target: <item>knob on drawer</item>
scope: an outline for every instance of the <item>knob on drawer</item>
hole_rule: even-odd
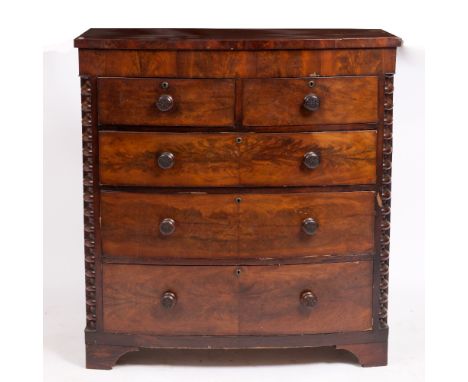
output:
[[[175,162],[175,157],[173,153],[169,152],[163,152],[158,156],[157,161],[159,167],[163,169],[169,169],[173,167]]]
[[[315,111],[319,109],[320,105],[320,100],[318,96],[312,93],[305,96],[303,102],[303,106],[306,110],[311,111]]]
[[[320,163],[320,158],[318,154],[312,151],[305,153],[303,160],[304,165],[309,169],[314,169],[318,167]]]
[[[317,304],[318,300],[317,296],[310,290],[305,290],[301,292],[300,296],[300,300],[301,304],[307,307],[311,308],[315,306]]]
[[[174,105],[174,101],[171,95],[166,94],[162,94],[158,99],[156,103],[156,107],[161,111],[164,112],[168,111],[172,109]]]
[[[312,235],[315,234],[316,230],[317,230],[318,226],[317,222],[312,218],[307,218],[303,220],[302,224],[302,228],[304,232],[308,235]]]
[[[177,301],[177,297],[175,293],[171,291],[167,291],[163,293],[161,297],[161,303],[164,308],[169,309],[173,308],[176,305]]]
[[[175,230],[175,222],[173,219],[169,218],[166,218],[162,220],[159,226],[160,232],[163,235],[167,236],[173,234]]]

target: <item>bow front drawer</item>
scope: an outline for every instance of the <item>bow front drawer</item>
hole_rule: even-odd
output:
[[[262,193],[240,194],[174,193],[101,192],[101,233],[103,254],[108,257],[179,259],[294,258],[298,257],[348,255],[371,253],[374,247],[375,192],[321,192],[269,194]]]
[[[305,334],[321,332],[325,333],[364,330],[370,330],[372,325],[372,262],[362,262],[277,266],[154,266],[105,264],[103,270],[104,329],[109,332],[122,333],[209,335],[214,334]]]
[[[98,116],[100,125],[194,126],[231,126],[234,122],[235,89],[233,80],[219,79],[179,79],[99,78],[98,83]]]
[[[325,77],[294,79],[257,79],[245,80],[243,87],[243,124],[247,126],[274,126],[324,124],[373,123],[378,122],[378,78],[369,76],[364,77]]]
[[[100,132],[100,184],[115,185],[201,187],[226,186],[286,186],[369,184],[375,183],[376,173],[376,132],[372,130],[365,131],[300,133],[253,133],[249,134],[215,133],[192,134],[180,133]]]

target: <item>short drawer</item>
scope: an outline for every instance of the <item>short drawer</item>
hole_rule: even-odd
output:
[[[233,80],[217,79],[174,79],[100,78],[98,82],[98,117],[100,125],[131,125],[164,126],[232,126],[234,122],[235,89]]]
[[[371,76],[362,76],[360,77],[327,77],[292,79],[257,79],[245,80],[243,87],[243,124],[247,126],[277,126],[323,124],[366,123],[374,123],[378,121],[378,78]]]
[[[106,192],[102,191],[101,196],[101,234],[103,253],[105,257],[168,259],[275,259],[302,258],[314,256],[333,256],[372,253],[374,247],[375,193],[370,191],[352,192],[295,192],[275,194],[261,193],[248,193],[238,194],[176,193]]]
[[[104,328],[106,332],[168,335],[177,334],[184,335],[279,334],[310,334],[370,330],[372,326],[372,262],[359,262],[278,266],[160,266],[103,264],[103,286]]]
[[[302,133],[197,133],[116,132],[104,131],[100,133],[100,183],[108,185],[126,185],[171,187],[260,186],[292,186],[374,184],[376,179],[376,132],[372,130],[356,131]]]

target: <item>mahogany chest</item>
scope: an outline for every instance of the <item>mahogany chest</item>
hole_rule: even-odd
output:
[[[363,367],[387,364],[387,313],[391,180],[393,85],[396,50],[402,40],[382,30],[222,30],[183,29],[91,29],[74,40],[79,52],[83,140],[84,217],[87,325],[85,331],[87,368],[110,369],[122,354],[142,348],[270,348],[332,346],[353,352]]]

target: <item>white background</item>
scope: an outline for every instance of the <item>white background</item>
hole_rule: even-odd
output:
[[[423,380],[424,344],[424,179],[424,51],[430,50],[433,64],[430,84],[437,96],[428,100],[428,126],[433,149],[427,161],[431,205],[429,269],[432,277],[428,289],[433,297],[429,318],[431,323],[431,346],[427,350],[434,379],[445,371],[434,367],[439,363],[455,370],[461,359],[453,347],[453,338],[461,342],[464,306],[453,292],[464,289],[463,266],[457,262],[466,250],[463,244],[466,226],[460,217],[466,209],[463,197],[464,165],[464,118],[457,118],[467,101],[455,92],[465,88],[459,75],[465,71],[463,59],[450,56],[457,52],[456,36],[461,36],[462,12],[452,8],[449,14],[441,10],[425,11],[421,2],[328,1],[325,6],[308,1],[268,2],[177,1],[173,4],[148,1],[117,1],[100,3],[82,0],[78,3],[51,2],[41,7],[25,4],[15,12],[2,14],[6,26],[21,14],[23,22],[31,20],[30,29],[14,28],[4,34],[4,52],[10,49],[19,53],[2,60],[3,73],[17,72],[18,76],[4,76],[4,84],[9,80],[6,103],[12,123],[4,126],[12,136],[5,137],[2,158],[9,187],[4,187],[5,208],[10,215],[4,241],[13,249],[4,255],[16,262],[5,270],[1,289],[11,297],[3,303],[8,312],[4,328],[12,328],[8,345],[12,358],[8,364],[17,376],[37,372],[36,331],[40,318],[30,313],[34,306],[40,307],[40,277],[36,274],[41,265],[37,250],[40,238],[40,149],[31,150],[39,140],[40,90],[31,84],[41,78],[39,62],[27,56],[43,53],[44,103],[44,375],[45,381],[142,380],[163,379],[167,381],[199,379],[222,381],[255,380],[263,377],[275,382],[287,379],[328,381],[369,379],[412,381]],[[76,52],[72,47],[72,39],[90,27],[186,27],[323,28],[330,27],[381,28],[404,38],[404,47],[399,49],[395,81],[394,146],[390,296],[390,350],[388,367],[363,369],[353,364],[353,358],[345,353],[317,350],[242,352],[147,352],[127,356],[111,371],[84,370],[84,285],[82,243],[81,144],[79,85]],[[454,192],[445,197],[445,188],[452,183]],[[430,20],[437,17],[437,28],[432,28]],[[42,41],[42,50],[32,43]],[[452,338],[451,346],[443,343]],[[440,35],[445,27],[448,34]]]

